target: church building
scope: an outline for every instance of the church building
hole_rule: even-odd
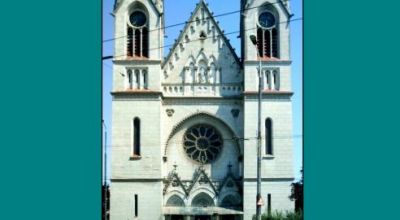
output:
[[[289,1],[273,0],[240,0],[241,18],[237,25],[241,42],[241,55],[236,53],[204,0],[199,1],[168,55],[164,59],[165,18],[163,0],[115,0],[114,12],[115,20],[115,51],[113,63],[111,175],[110,196],[110,220],[251,220],[256,211],[257,173],[258,80],[259,69],[262,75],[262,111],[261,118],[262,146],[261,191],[262,213],[269,210],[294,211],[294,202],[289,199],[294,178],[293,167],[293,148],[292,137],[292,107],[291,66],[289,42],[289,22],[291,15]],[[253,35],[258,40],[255,45],[249,37]],[[230,4],[230,1],[217,1],[221,4]]]

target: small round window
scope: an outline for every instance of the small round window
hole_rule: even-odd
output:
[[[184,137],[184,148],[188,156],[192,159],[202,164],[209,163],[216,159],[222,149],[223,143],[222,137],[218,131],[214,127],[207,125],[196,125],[190,128],[185,132]]]
[[[147,21],[146,15],[143,12],[139,11],[134,11],[130,16],[130,22],[132,26],[137,27],[141,27],[145,25]]]
[[[274,15],[270,12],[266,11],[266,12],[261,13],[259,17],[259,23],[262,27],[267,28],[271,28],[275,26],[276,20]]]

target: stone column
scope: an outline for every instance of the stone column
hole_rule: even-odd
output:
[[[215,77],[216,84],[220,84],[221,82],[221,72],[222,68],[220,67],[221,68],[216,68],[216,79]]]
[[[139,85],[140,87],[138,88],[143,89],[144,87],[144,75],[143,70],[140,70],[140,75],[139,76],[140,80],[139,83],[140,81]]]
[[[266,90],[268,89],[268,71],[264,69],[263,71],[262,69],[263,79],[263,89]]]
[[[184,81],[183,83],[185,84],[189,84],[190,82],[190,75],[191,75],[190,71],[190,67],[185,67],[184,70],[184,78],[183,82]]]
[[[274,73],[274,71],[270,71],[271,79],[271,90],[275,90],[275,79],[276,81],[275,77],[276,77]]]

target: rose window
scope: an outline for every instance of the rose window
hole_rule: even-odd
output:
[[[219,132],[215,128],[208,125],[195,125],[187,130],[184,135],[184,148],[188,156],[192,159],[203,164],[211,162],[216,159],[221,150],[223,145],[223,141]]]

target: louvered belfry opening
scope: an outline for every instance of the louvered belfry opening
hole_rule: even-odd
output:
[[[258,28],[257,33],[257,45],[258,51],[260,55],[264,54],[264,47],[263,45],[264,41],[263,30],[260,28]]]
[[[278,51],[278,33],[276,28],[273,28],[271,32],[272,36],[272,56],[278,58],[279,58]]]
[[[134,53],[135,57],[141,57],[142,42],[141,41],[141,31],[138,29],[135,30],[134,39]]]
[[[257,30],[257,47],[261,58],[279,58],[278,43],[278,32],[276,28],[268,29],[264,29],[259,27]]]
[[[127,56],[129,57],[142,58],[149,58],[149,32],[147,27],[140,28],[136,28],[128,27],[127,44]]]
[[[142,43],[142,53],[143,57],[144,57],[148,58],[149,56],[149,33],[147,27],[144,27],[142,30],[142,34],[143,38]]]
[[[258,17],[256,27],[257,25],[257,45],[260,58],[280,58],[279,51],[279,29],[280,25],[279,18],[279,13],[273,5],[269,4],[264,4],[266,5],[261,6],[258,13]]]
[[[133,28],[132,28],[128,26],[127,29],[127,55],[128,57],[132,57],[133,55]]]
[[[149,40],[148,13],[144,6],[140,3],[137,3],[133,8],[131,14],[130,12],[127,28],[127,40],[126,44],[127,56],[129,58],[149,58]]]

